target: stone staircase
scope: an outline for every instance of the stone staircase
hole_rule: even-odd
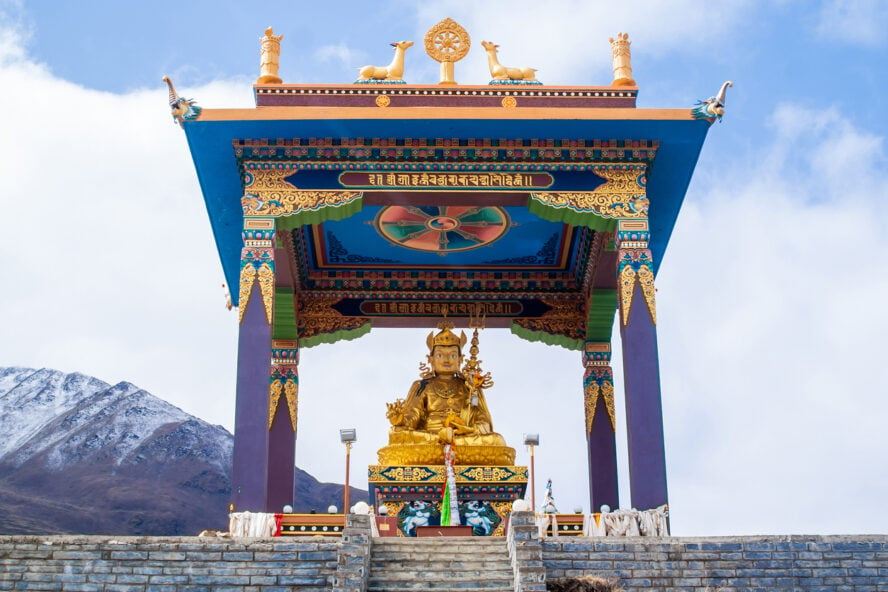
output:
[[[368,592],[424,591],[429,590],[437,592],[479,590],[487,592],[514,592],[513,571],[504,537],[431,537],[427,538],[375,538],[371,547]]]

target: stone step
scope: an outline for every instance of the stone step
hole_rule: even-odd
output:
[[[485,552],[481,551],[472,553],[468,552],[452,552],[448,550],[441,550],[437,552],[430,551],[408,550],[389,550],[371,549],[371,559],[390,561],[402,561],[406,560],[421,561],[455,560],[468,561],[475,560],[494,561],[502,559],[504,560],[508,559],[508,554],[506,551],[498,552]]]
[[[374,537],[374,544],[457,544],[462,543],[481,544],[500,544],[505,545],[505,537],[465,536],[458,536],[454,537]]]
[[[370,564],[372,569],[385,569],[393,565],[399,568],[406,565],[420,565],[427,568],[432,568],[456,570],[467,569],[496,570],[512,570],[511,562],[507,558],[487,559],[481,560],[474,558],[467,560],[460,560],[448,558],[440,558],[435,560],[418,562],[411,559],[407,559],[398,561],[392,561],[384,559],[371,558]]]
[[[468,590],[484,590],[484,592],[514,592],[514,587],[510,584],[506,586],[480,587],[471,588],[465,587],[460,588],[452,586],[445,582],[443,582],[438,585],[416,588],[406,588],[390,587],[385,585],[371,586],[368,585],[367,592],[388,592],[404,590],[427,590],[437,592],[465,592]]]
[[[463,581],[476,579],[495,580],[506,580],[511,581],[513,574],[512,570],[493,570],[471,569],[452,571],[444,568],[428,569],[416,569],[410,565],[384,570],[370,570],[370,581],[387,581],[438,580]]]
[[[450,578],[433,581],[429,580],[396,581],[382,580],[376,580],[371,577],[367,588],[368,592],[400,591],[433,590],[440,592],[444,590],[483,590],[487,592],[504,590],[513,591],[513,586],[512,580],[491,579],[479,579],[460,581]]]

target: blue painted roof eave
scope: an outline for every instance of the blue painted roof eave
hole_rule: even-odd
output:
[[[185,121],[184,127],[228,286],[238,286],[242,228],[241,181],[232,145],[234,139],[257,139],[335,137],[492,138],[536,138],[600,140],[657,140],[659,148],[648,178],[647,192],[650,199],[651,247],[656,270],[661,262],[710,125],[706,120],[468,120],[464,119],[388,120],[285,120]],[[399,129],[409,129],[409,133],[397,133]]]

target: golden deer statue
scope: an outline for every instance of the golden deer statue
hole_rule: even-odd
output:
[[[388,66],[382,67],[369,65],[359,68],[359,81],[370,80],[378,80],[403,81],[404,63],[405,51],[415,44],[411,41],[399,41],[391,44],[395,52],[392,62]]]
[[[488,59],[488,63],[492,79],[497,80],[523,80],[536,82],[536,69],[527,67],[521,68],[509,68],[501,65],[498,60],[497,55],[498,45],[487,41],[482,41],[482,45],[487,53]]]

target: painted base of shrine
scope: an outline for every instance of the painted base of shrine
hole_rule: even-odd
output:
[[[368,477],[370,494],[378,515],[384,513],[396,531],[396,536],[409,537],[417,536],[417,527],[440,526],[442,490],[446,468],[442,465],[410,466],[370,465]],[[455,472],[460,525],[472,527],[473,536],[500,536],[504,534],[513,501],[524,496],[528,480],[527,466],[455,466]]]

